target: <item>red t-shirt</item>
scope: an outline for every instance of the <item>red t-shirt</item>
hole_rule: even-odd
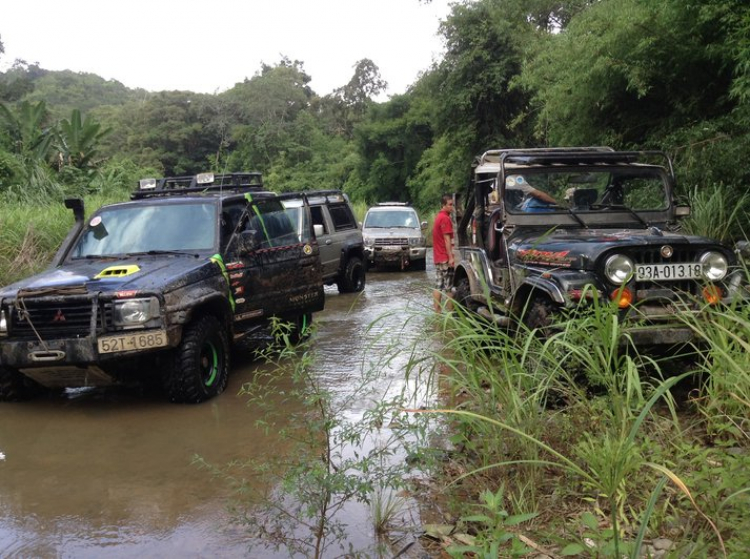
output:
[[[433,247],[434,263],[448,263],[449,256],[445,246],[444,235],[449,234],[452,241],[453,235],[453,231],[451,218],[449,212],[441,210],[436,217],[433,227]]]

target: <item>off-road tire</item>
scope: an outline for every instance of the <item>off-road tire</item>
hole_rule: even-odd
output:
[[[550,333],[550,327],[555,323],[555,315],[559,315],[556,307],[552,301],[547,297],[540,295],[535,295],[530,298],[523,314],[523,322],[530,332],[536,330],[537,335],[541,337],[547,337]]]
[[[299,316],[292,322],[289,338],[291,343],[294,345],[298,344],[308,338],[311,334],[311,328],[313,320],[313,316],[312,313],[306,313]]]
[[[477,305],[475,301],[471,297],[471,290],[468,278],[462,278],[457,283],[453,295],[454,301],[465,308],[470,311],[476,311]]]
[[[21,373],[13,369],[5,367],[0,367],[0,401],[20,401],[27,400],[38,394],[42,391],[42,387],[32,380]]]
[[[337,283],[339,293],[350,293],[359,292],[363,290],[365,286],[366,276],[365,267],[361,259],[355,256],[351,256],[348,260],[341,278]]]
[[[412,260],[410,265],[410,269],[416,271],[425,271],[426,269],[426,257],[425,259],[413,260]]]
[[[181,344],[176,348],[172,365],[164,380],[164,389],[170,401],[178,403],[199,403],[218,395],[225,390],[228,380],[230,355],[227,333],[217,318],[209,314],[199,318],[185,328]]]

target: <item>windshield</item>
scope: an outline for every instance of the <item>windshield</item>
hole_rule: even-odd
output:
[[[370,211],[366,216],[363,228],[387,228],[391,227],[414,228],[419,228],[419,222],[415,211],[410,209],[398,210]]]
[[[152,251],[189,251],[212,250],[216,245],[218,222],[215,205],[210,203],[166,204],[127,206],[104,208],[91,219],[70,255],[74,258],[141,253]]]
[[[633,211],[662,211],[667,209],[669,203],[665,179],[659,168],[636,168],[632,168],[571,171],[567,169],[538,172],[531,170],[524,170],[523,174],[508,172],[505,183],[505,202],[507,210],[512,213],[531,212],[592,212],[616,208],[626,208]]]

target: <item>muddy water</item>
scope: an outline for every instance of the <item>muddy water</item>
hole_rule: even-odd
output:
[[[230,489],[191,462],[196,454],[215,465],[284,450],[284,442],[253,427],[259,413],[247,404],[247,397],[237,395],[242,384],[252,379],[265,365],[248,359],[235,361],[227,392],[217,398],[199,406],[170,405],[154,395],[123,389],[70,392],[61,397],[0,405],[0,557],[249,557],[277,555],[268,551],[248,550],[247,537],[241,528],[231,525],[227,507]],[[432,272],[370,272],[366,290],[360,295],[339,295],[335,290],[327,291],[326,310],[316,315],[314,374],[333,392],[344,398],[362,371],[376,365],[385,372],[346,413],[354,422],[375,402],[403,388],[412,389],[415,406],[426,396],[416,387],[405,387],[405,356],[383,363],[382,356],[391,351],[395,341],[402,343],[424,336],[424,320],[414,313],[429,307]],[[367,509],[355,505],[347,507],[349,539],[355,549],[367,549],[374,541]],[[286,399],[283,406],[295,406]]]

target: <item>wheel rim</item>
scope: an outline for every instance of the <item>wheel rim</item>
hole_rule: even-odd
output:
[[[204,344],[201,352],[200,363],[201,377],[205,386],[209,387],[213,385],[218,375],[220,364],[219,354],[214,343],[209,341]]]

